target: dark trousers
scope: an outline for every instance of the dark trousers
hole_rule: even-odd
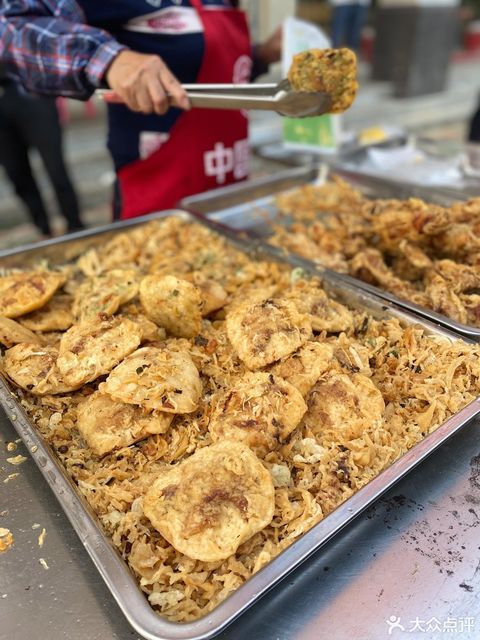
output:
[[[24,203],[35,226],[45,235],[50,235],[51,230],[46,210],[32,171],[27,151],[33,148],[39,152],[55,192],[60,210],[67,223],[67,231],[73,231],[83,227],[79,214],[78,201],[63,158],[62,141],[62,134],[54,99],[34,97],[21,94],[12,83],[0,86],[0,161],[13,185],[18,196]]]
[[[478,143],[480,142],[480,104],[476,110],[471,119],[469,124],[468,141]]]
[[[360,48],[361,32],[367,16],[368,11],[368,7],[357,4],[347,4],[333,7],[332,22],[332,41],[333,47],[339,47],[346,46],[358,52]]]

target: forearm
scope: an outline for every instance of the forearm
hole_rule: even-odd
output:
[[[95,88],[101,85],[106,71],[113,60],[124,47],[116,42],[107,32],[85,25],[83,13],[78,5],[71,0],[61,0],[57,2],[26,0],[22,2],[3,1],[0,10],[0,57],[8,75],[18,79],[25,88],[33,92],[50,95],[61,95],[78,98],[87,98]]]
[[[280,26],[268,39],[261,43],[254,45],[252,51],[252,55],[253,63],[252,67],[251,80],[254,80],[258,76],[268,72],[270,64],[279,61],[281,56],[282,42],[282,30]]]
[[[259,54],[258,49],[258,44],[256,47],[255,44],[252,48],[252,67],[250,79],[252,82],[259,76],[264,74],[268,72],[269,68],[269,64],[264,61]]]

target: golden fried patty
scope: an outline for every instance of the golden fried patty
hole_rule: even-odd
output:
[[[293,302],[285,300],[269,299],[259,302],[247,301],[233,308],[227,315],[226,323],[228,336],[239,358],[252,370],[265,366],[282,358],[295,351],[310,338],[312,331],[311,323],[307,315],[300,313]]]
[[[22,343],[15,346],[5,352],[3,362],[4,371],[15,384],[35,395],[44,395],[68,393],[78,388],[83,383],[71,384],[66,382],[57,366],[58,351],[53,347]]]
[[[74,320],[72,312],[72,297],[66,294],[56,294],[41,308],[21,317],[18,321],[25,327],[33,331],[49,332],[50,331],[64,331],[68,329],[72,326]]]
[[[90,320],[71,327],[61,338],[57,365],[67,383],[74,385],[84,384],[110,372],[114,367],[139,346],[141,339],[141,329],[139,325],[125,318],[113,318]]]
[[[174,415],[161,412],[150,412],[139,407],[114,400],[109,396],[100,392],[95,392],[77,407],[77,428],[84,439],[95,454],[101,456],[113,450],[130,445],[152,434],[166,433]]]
[[[353,328],[353,315],[345,306],[335,301],[328,297],[324,290],[314,283],[303,281],[294,286],[287,294],[289,299],[293,300],[300,312],[305,313],[309,315],[313,330],[318,331],[337,332],[346,331]]]
[[[209,429],[214,441],[229,439],[244,443],[253,449],[258,455],[263,456],[278,447],[280,442],[286,439],[291,432],[299,423],[307,408],[301,394],[295,387],[276,375],[262,372],[253,373],[249,372],[237,380],[234,386],[228,389],[216,406],[209,425]]]
[[[75,297],[73,305],[73,313],[80,321],[84,321],[95,318],[100,314],[112,315],[116,313],[120,306],[133,299],[138,292],[139,284],[138,273],[134,270],[113,269],[91,278],[79,286],[75,293]]]
[[[66,278],[62,274],[50,272],[25,272],[8,276],[0,277],[0,315],[5,317],[14,318],[38,309],[46,304],[54,294],[58,288],[64,284]]]
[[[207,278],[202,275],[202,273],[197,271],[191,274],[190,278],[199,291],[203,300],[202,311],[202,316],[207,316],[214,311],[218,310],[225,306],[228,296],[225,290],[219,283]]]
[[[341,113],[351,106],[358,90],[358,84],[356,76],[356,58],[354,52],[346,48],[338,49],[311,49],[300,53],[294,56],[293,61],[288,73],[288,78],[292,87],[295,91],[316,92],[325,92],[331,97],[332,105],[329,111],[333,113]]]
[[[203,306],[201,294],[197,288],[192,283],[171,275],[162,276],[156,275],[151,275],[143,278],[140,287],[140,300],[145,313],[150,319],[160,326],[165,328],[167,332],[174,336],[188,338],[194,337],[200,332]]]
[[[129,308],[127,313],[122,314],[122,318],[127,318],[136,324],[140,333],[140,337],[141,343],[150,342],[156,342],[165,340],[166,336],[166,332],[164,328],[160,327],[146,317],[143,313],[139,313],[136,308],[132,308],[132,313]]]
[[[41,344],[41,339],[37,335],[14,320],[12,319],[0,316],[0,343],[7,347],[11,347],[16,344],[22,343],[37,344]]]
[[[361,374],[354,374],[350,376],[342,373],[331,372],[317,382],[307,398],[308,410],[302,422],[319,440],[325,431],[336,432],[342,435],[346,439],[353,439],[359,437],[367,429],[377,426],[381,422],[385,408],[385,404],[381,392],[368,377]]]
[[[143,504],[144,513],[156,528],[176,550],[191,558],[207,562],[221,561],[234,554],[240,545],[271,522],[275,507],[273,482],[269,473],[251,450],[243,444],[225,440],[198,450],[189,458],[160,475],[151,489],[146,493]]]
[[[141,405],[149,409],[181,414],[195,412],[202,392],[202,386],[198,371],[188,353],[172,351],[156,347],[144,347],[134,352],[112,371],[105,382],[101,386],[101,390],[109,394],[114,398],[122,402]]]
[[[333,358],[333,347],[328,344],[309,341],[297,351],[274,365],[270,369],[271,372],[281,377],[298,389],[304,398],[323,373],[328,369]]]

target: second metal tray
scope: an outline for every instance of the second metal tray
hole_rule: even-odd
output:
[[[183,199],[180,204],[181,208],[196,214],[207,216],[227,228],[245,232],[252,241],[267,242],[272,232],[271,223],[278,219],[279,213],[275,203],[275,197],[281,192],[310,183],[318,181],[319,177],[325,178],[331,175],[337,175],[350,183],[367,196],[377,198],[390,198],[401,199],[411,197],[417,197],[439,205],[448,206],[459,199],[451,191],[408,184],[382,178],[358,174],[353,171],[329,168],[317,165],[313,167],[290,169],[274,175],[210,191]],[[480,341],[480,328],[461,323],[435,311],[401,298],[385,290],[345,274],[336,274],[340,280],[384,299],[430,321],[440,325],[465,337]],[[315,264],[322,269],[324,274],[332,271],[308,260],[299,258],[302,265]]]
[[[82,542],[126,617],[138,633],[150,640],[200,640],[213,637],[315,552],[385,492],[473,418],[480,414],[480,398],[475,400],[450,418],[306,533],[249,580],[213,611],[197,621],[184,624],[170,622],[155,613],[140,590],[133,576],[102,530],[97,518],[67,475],[54,453],[35,428],[7,383],[0,376],[0,402],[62,506]],[[428,334],[455,340],[459,337],[417,317],[363,290],[337,279],[336,274],[325,273],[323,286],[338,300],[352,307],[367,311],[376,318],[397,318],[406,326],[414,324],[422,326]],[[13,264],[28,263],[31,258],[42,256],[42,248],[59,254],[72,255],[98,243],[130,226],[141,224],[145,219],[126,224],[118,223],[93,233],[77,234],[74,239],[40,245],[4,255],[0,254],[0,268]],[[268,254],[258,255],[248,242],[233,238],[235,246],[256,257],[270,258]],[[306,269],[316,273],[312,266]]]

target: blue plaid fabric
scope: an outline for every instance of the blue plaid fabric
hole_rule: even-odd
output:
[[[163,10],[183,8],[193,9],[189,0],[0,0],[0,81],[6,75],[19,83],[28,91],[40,94],[64,96],[86,100],[98,86],[102,86],[105,72],[120,50],[126,48],[143,53],[160,55],[175,76],[183,83],[195,83],[203,60],[205,42],[203,30],[174,33],[145,33],[128,27],[131,20]],[[142,132],[155,132],[168,133],[180,115],[180,110],[172,108],[163,116],[133,112],[121,104],[108,105],[109,124],[108,144],[116,170],[139,159]],[[232,7],[230,0],[202,0],[202,5],[228,9]]]
[[[97,87],[101,86],[104,74],[113,59],[124,46],[120,44],[108,33],[101,29],[87,25],[84,13],[80,5],[73,0],[0,0],[0,60],[7,76],[19,77],[23,86],[30,91],[41,94],[53,94],[84,99],[88,98]]]

